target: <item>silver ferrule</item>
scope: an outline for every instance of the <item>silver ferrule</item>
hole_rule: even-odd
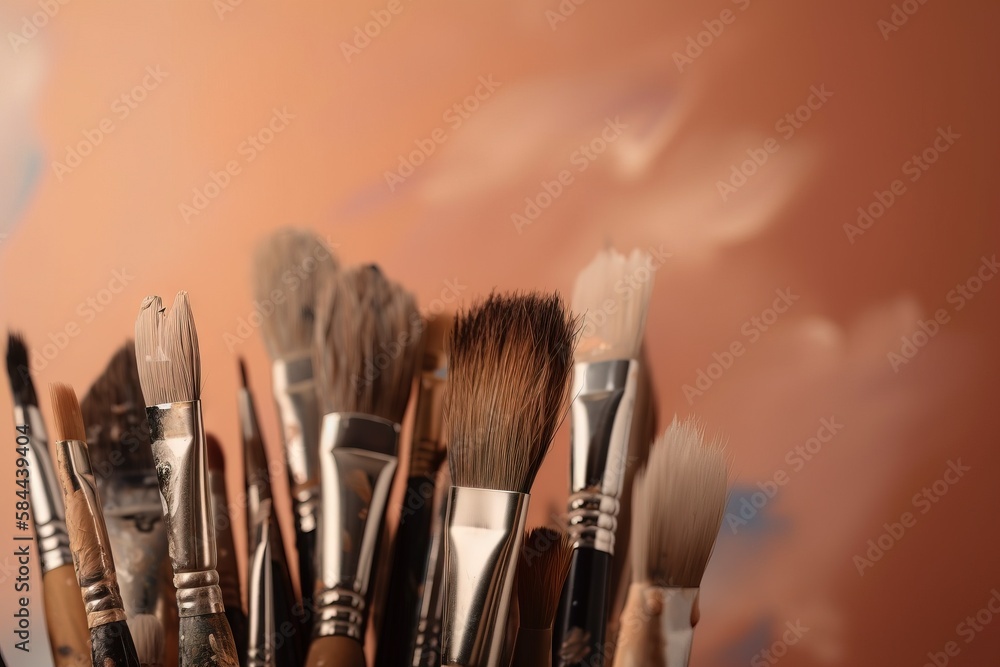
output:
[[[65,521],[65,511],[49,449],[46,429],[39,408],[34,405],[14,405],[15,424],[28,426],[28,436],[30,440],[27,457],[29,469],[29,490],[31,502],[31,516],[33,520],[40,556],[40,564],[43,573],[73,562]]]
[[[496,667],[500,664],[519,551],[521,547],[527,514],[529,496],[522,493],[452,486],[450,495],[446,549],[445,594],[446,598],[441,665],[470,667]]]
[[[271,502],[268,498],[261,504],[253,518],[254,527],[251,536],[251,553],[248,568],[248,597],[249,601],[247,667],[276,667],[275,640],[275,601],[274,597],[270,526],[271,520]]]
[[[699,592],[699,588],[662,587],[643,582],[631,583],[628,592],[628,598],[622,615],[618,646],[614,658],[614,667],[688,667],[693,638],[692,616]]]
[[[139,614],[154,614],[161,594],[161,581],[160,568],[167,555],[167,537],[158,487],[155,478],[135,476],[105,486],[103,501],[104,516],[111,543],[112,554],[117,567],[117,576],[126,614],[130,617]]]
[[[320,489],[319,437],[322,414],[319,407],[311,354],[294,358],[274,361],[272,372],[272,384],[281,423],[296,522],[300,532],[309,533],[317,529],[319,519]]]
[[[434,496],[434,512],[430,531],[431,537],[423,580],[420,587],[421,593],[417,629],[411,663],[411,667],[440,667],[440,654],[441,628],[444,609],[444,591],[445,539],[448,502],[450,495],[450,477],[447,465],[442,468]]]
[[[108,533],[104,521],[87,444],[79,440],[63,440],[56,443],[60,476],[64,481],[64,492],[71,510],[71,519],[74,532],[72,541],[77,579],[80,586],[90,629],[126,619],[123,603],[118,587]]]
[[[569,503],[569,530],[574,548],[591,548],[613,555],[619,506],[628,460],[628,442],[637,389],[639,361],[626,359],[576,364],[574,368],[571,414],[572,441],[570,462],[571,492]]]
[[[662,592],[663,600],[663,612],[660,618],[660,636],[662,643],[659,648],[662,655],[666,656],[665,667],[688,667],[693,640],[692,614],[699,590],[698,588],[663,588]]]
[[[344,635],[363,641],[369,591],[376,552],[393,479],[398,463],[397,454],[400,425],[374,416],[350,413],[331,413],[324,416],[321,439],[322,519],[319,530],[319,569],[316,600],[318,619],[315,629],[316,636]]]
[[[213,511],[208,479],[205,437],[200,400],[157,405],[146,408],[152,441],[152,450],[159,483],[161,499],[168,535],[168,549],[173,568],[179,617],[190,617],[224,612],[224,606],[216,566],[217,560]]]

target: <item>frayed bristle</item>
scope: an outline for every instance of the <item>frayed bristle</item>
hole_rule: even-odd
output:
[[[136,356],[140,381],[147,406],[198,400],[200,396],[201,374],[198,338],[187,292],[181,291],[177,295],[171,309],[166,311],[159,296],[145,297],[136,322]]]
[[[6,360],[8,376],[14,400],[20,406],[38,406],[38,401],[30,371],[28,350],[22,335],[9,331]]]
[[[309,354],[312,349],[315,332],[315,313],[321,288],[338,269],[337,261],[321,238],[309,231],[294,229],[282,229],[264,239],[257,248],[253,263],[253,288],[257,302],[270,304],[274,311],[263,317],[261,329],[266,346],[272,359],[280,359]]]
[[[651,266],[651,257],[646,253],[635,248],[627,257],[613,249],[599,251],[596,258],[580,272],[575,283],[572,302],[572,311],[584,317],[581,340],[576,350],[576,362],[596,362],[617,359],[635,359],[640,351],[655,274]]]
[[[164,659],[165,642],[163,628],[156,616],[148,614],[138,614],[128,619],[127,623],[134,642],[137,657],[141,667],[162,667]]]
[[[453,482],[457,486],[483,488],[527,493],[547,452],[559,420],[565,414],[569,374],[572,366],[574,335],[577,324],[558,295],[526,294],[494,294],[457,317],[448,345],[449,373],[444,412],[449,445],[449,461]]]
[[[87,437],[79,401],[72,387],[65,384],[51,384],[50,388],[53,414],[54,418],[54,433],[56,441],[71,440],[85,441]]]
[[[647,468],[636,475],[632,507],[633,515],[632,542],[633,580],[659,586],[694,588],[699,586],[721,527],[727,498],[728,469],[721,443],[704,444],[704,430],[693,420],[677,421],[677,417],[652,447]]]
[[[221,472],[225,470],[225,458],[221,444],[217,438],[211,433],[207,433],[205,437],[206,441],[206,448],[208,469],[211,470]]]
[[[571,543],[564,534],[550,528],[539,527],[527,532],[520,552],[517,574],[518,603],[521,627],[543,631],[552,627],[570,566],[572,551]]]
[[[402,421],[409,398],[419,356],[422,322],[413,296],[397,283],[389,281],[375,265],[367,265],[336,274],[323,290],[317,310],[316,365],[319,382],[319,394],[326,412],[353,412],[376,416],[398,423]]]

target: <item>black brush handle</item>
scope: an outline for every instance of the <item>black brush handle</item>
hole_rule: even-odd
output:
[[[554,654],[553,664],[559,667],[582,665],[589,667],[602,667],[605,663],[605,636],[612,556],[602,551],[586,548],[573,550],[570,570],[560,605],[554,636]]]
[[[94,627],[90,631],[92,650],[92,665],[103,667],[141,667],[139,662],[131,633],[125,621],[118,621]]]
[[[271,562],[273,587],[276,637],[274,637],[276,664],[281,666],[298,667],[303,664],[309,639],[304,617],[295,614],[293,610],[297,605],[291,578],[286,561],[281,558],[273,558]],[[276,545],[272,542],[272,554]],[[275,536],[279,541],[280,537]]]
[[[226,607],[225,613],[236,647],[240,665],[247,665],[248,634],[248,626],[247,617],[242,608]]]
[[[216,613],[191,617],[183,617],[179,619],[179,667],[236,667],[240,664],[233,636],[225,614]]]
[[[313,602],[316,584],[316,561],[318,530],[304,532],[296,524],[296,544],[298,555],[300,588],[302,600],[302,618],[301,623],[305,630],[307,638],[311,636],[315,613]]]

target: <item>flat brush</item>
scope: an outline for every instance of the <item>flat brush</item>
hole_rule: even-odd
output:
[[[72,387],[57,384],[50,387],[55,426],[58,474],[64,497],[69,537],[79,585],[85,605],[91,640],[93,667],[140,667],[118,587],[114,564],[87,445],[83,418],[77,398]]]
[[[518,667],[550,667],[552,663],[552,629],[560,598],[570,565],[572,549],[564,534],[548,528],[536,528],[529,532],[521,549],[517,573],[517,595],[519,611],[519,623],[512,664]]]
[[[90,652],[87,619],[82,599],[79,594],[67,530],[64,505],[49,448],[47,433],[30,372],[28,350],[22,338],[12,333],[8,335],[7,368],[13,397],[15,426],[27,428],[24,434],[29,440],[26,457],[28,463],[31,512],[39,552],[43,587],[44,605],[53,657],[57,667],[75,667],[86,662]]]
[[[555,632],[557,664],[563,667],[587,663],[588,667],[600,667],[605,661],[607,614],[611,597],[612,569],[619,504],[628,461],[628,446],[639,371],[639,356],[652,285],[648,254],[635,250],[627,258],[613,250],[603,250],[578,276],[573,295],[573,310],[585,317],[581,339],[576,351],[573,372],[570,471],[569,530],[573,540],[573,558]]]
[[[237,651],[225,612],[216,564],[217,557],[214,520],[207,471],[205,433],[200,399],[201,369],[197,335],[186,292],[179,292],[170,311],[166,312],[159,297],[148,297],[143,301],[136,323],[136,355],[152,440],[152,446],[168,534],[169,552],[174,574],[179,620],[179,667],[233,667],[238,664]]]
[[[679,423],[676,418],[653,446],[646,469],[636,475],[633,500],[634,524],[631,549],[633,580],[620,621],[620,631],[613,667],[687,667],[690,656],[694,626],[698,617],[698,591],[722,522],[726,502],[728,471],[723,452],[718,443],[705,444],[703,431],[691,420]]]
[[[320,499],[319,439],[322,415],[318,403],[313,358],[317,298],[321,288],[337,271],[338,263],[323,241],[312,233],[304,230],[283,229],[265,238],[258,247],[253,262],[253,282],[255,297],[259,302],[272,304],[274,311],[264,319],[260,328],[272,362],[272,385],[281,423],[295,521],[300,587],[306,607],[315,587],[316,558]]]
[[[383,529],[385,509],[397,464],[398,440],[416,369],[422,324],[413,296],[388,280],[377,267],[369,264],[335,276],[321,297],[317,314],[317,368],[321,369],[320,394],[326,414],[323,421],[320,452],[323,506],[322,511],[319,582],[315,600],[318,616],[314,639],[307,658],[307,665],[365,666],[362,649],[371,593],[375,588],[373,564]]]
[[[397,530],[383,627],[392,630],[379,636],[375,667],[394,667],[411,664],[421,617],[420,596],[425,586],[434,582],[426,579],[431,543],[434,508],[435,482],[446,455],[442,431],[442,411],[447,369],[447,358],[444,345],[454,319],[450,316],[436,316],[427,320],[424,330],[419,386],[407,479],[400,518]]]
[[[531,486],[545,456],[565,406],[576,324],[557,295],[493,295],[458,316],[449,341],[449,376],[445,401],[445,421],[448,434],[448,457],[453,486],[450,493],[446,550],[446,598],[441,665],[496,667],[500,664],[518,556],[522,544]]]

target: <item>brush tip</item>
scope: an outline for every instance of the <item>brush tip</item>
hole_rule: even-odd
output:
[[[548,527],[537,527],[528,532],[525,536],[519,558],[517,573],[517,585],[521,627],[543,631],[552,627],[571,562],[572,546],[565,534]]]
[[[242,388],[247,389],[249,386],[248,378],[247,369],[246,363],[244,357],[240,356],[239,355],[238,360],[239,369],[241,380],[241,384]]]
[[[9,330],[6,357],[8,376],[14,398],[20,405],[37,405],[38,403],[33,382],[30,374],[29,357],[27,346],[22,335]]]
[[[224,471],[225,465],[225,459],[222,447],[218,439],[213,434],[209,433],[205,435],[206,441],[207,460],[209,469],[215,471]]]
[[[56,441],[71,440],[86,441],[86,433],[79,401],[72,387],[67,384],[50,384],[52,407],[54,418],[54,433]]]

